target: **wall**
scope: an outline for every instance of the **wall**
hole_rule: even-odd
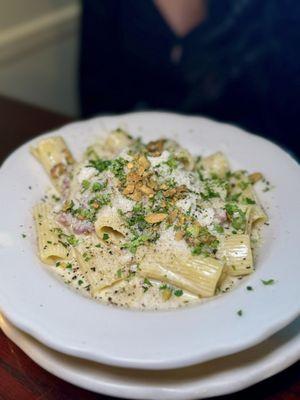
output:
[[[78,115],[77,74],[78,58],[78,42],[80,9],[78,0],[0,0],[0,94],[12,97],[56,111],[73,116]]]

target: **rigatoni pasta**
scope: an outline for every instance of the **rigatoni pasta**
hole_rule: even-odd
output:
[[[66,244],[61,240],[61,229],[59,225],[55,220],[52,213],[50,206],[42,203],[35,206],[33,212],[37,232],[38,240],[38,245],[39,253],[41,261],[48,264],[52,264],[57,261],[67,259],[70,253],[70,250]]]
[[[32,153],[42,165],[49,176],[53,184],[59,192],[64,192],[69,186],[70,177],[72,169],[73,169],[74,159],[63,138],[61,137],[49,137],[39,142],[36,147],[32,148],[31,151]]]
[[[118,243],[124,240],[128,232],[128,229],[126,229],[124,222],[122,218],[119,214],[118,211],[106,205],[105,209],[101,210],[98,215],[94,225],[95,227],[95,231],[100,240],[108,241],[108,239],[105,239],[107,235],[109,237],[109,241],[114,243]]]
[[[196,295],[199,295],[203,297],[210,297],[214,295],[219,280],[223,269],[223,263],[211,257],[195,256],[177,253],[172,251],[165,254],[154,254],[150,252],[142,261],[140,265],[140,274],[146,278],[152,278],[165,283],[173,285],[182,289],[187,290]]]
[[[39,142],[32,152],[44,167],[59,195],[51,196],[43,203],[38,204],[33,211],[37,233],[38,251],[41,261],[47,264],[71,286],[98,300],[115,305],[150,309],[176,307],[196,302],[228,290],[228,285],[254,272],[253,248],[256,244],[260,226],[268,220],[254,189],[254,184],[263,177],[258,173],[250,175],[244,170],[231,172],[229,162],[223,153],[218,152],[203,158],[194,156],[173,140],[160,139],[144,144],[140,139],[134,139],[123,130],[118,129],[88,147],[81,161],[75,161],[64,140],[59,137],[47,138]]]
[[[224,263],[227,268],[228,275],[241,276],[251,274],[253,271],[253,260],[249,234],[236,234],[227,236],[221,241],[218,251],[218,256]]]

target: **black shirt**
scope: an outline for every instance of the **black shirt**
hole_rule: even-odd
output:
[[[208,0],[208,19],[182,39],[177,37],[169,27],[151,0],[84,0],[83,5],[81,67],[80,84],[82,113],[84,117],[96,114],[122,112],[138,109],[158,109],[205,115],[216,119],[235,123],[253,132],[261,134],[278,142],[295,152],[299,151],[300,130],[298,120],[300,112],[300,62],[299,41],[300,3],[296,0]]]

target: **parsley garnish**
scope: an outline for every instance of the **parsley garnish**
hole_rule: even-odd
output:
[[[174,291],[174,295],[178,297],[181,297],[183,295],[183,291],[180,289],[178,289]]]
[[[170,286],[169,286],[166,284],[159,286],[159,290],[166,290],[170,292],[170,294],[174,294],[177,297],[181,297],[183,295],[183,291],[180,289],[175,289]]]
[[[83,179],[82,184],[83,191],[87,190],[90,186],[90,182],[88,180],[84,180]]]
[[[227,213],[230,217],[232,225],[234,229],[239,230],[245,229],[246,223],[246,219],[245,214],[236,204],[228,203],[225,205],[225,209]]]
[[[141,231],[145,229],[148,225],[144,218],[145,214],[145,211],[142,204],[141,203],[137,203],[133,208],[130,217],[127,217],[126,220],[127,223],[130,228],[132,227],[135,230]]]
[[[127,248],[131,253],[135,254],[137,250],[138,247],[142,245],[146,242],[149,241],[149,236],[145,235],[140,235],[142,236],[136,236],[129,242],[124,244],[123,247],[123,248]]]
[[[244,190],[249,186],[249,182],[243,181],[242,181],[238,183],[238,186],[243,190]]]
[[[108,233],[104,233],[102,238],[103,238],[104,241],[108,241],[109,237],[109,234]]]
[[[95,208],[91,209],[85,209],[81,207],[78,208],[72,211],[72,215],[81,217],[90,221],[93,222],[95,221],[96,217],[97,210]]]
[[[205,187],[205,192],[202,192],[200,193],[202,198],[205,200],[207,200],[213,198],[219,198],[220,196],[220,194],[219,193],[214,191],[209,185],[210,184],[206,184]]]
[[[250,205],[255,204],[257,203],[253,200],[247,197],[246,198],[242,200],[243,204],[252,204]]]
[[[214,240],[211,244],[201,243],[195,246],[192,250],[192,254],[195,255],[201,255],[208,256],[212,253],[216,253],[215,252],[218,246],[219,242],[218,240]]]
[[[122,269],[118,269],[117,273],[116,274],[118,278],[121,278],[122,276]]]
[[[242,311],[241,309],[237,311],[237,315],[240,316],[244,315],[243,314],[243,309]]]
[[[267,280],[261,280],[261,282],[265,285],[272,285],[276,282],[275,281],[274,279],[271,279]]]
[[[107,182],[106,184],[102,184],[98,182],[95,182],[92,186],[92,190],[93,192],[97,192],[103,189],[107,186]]]
[[[87,252],[84,252],[82,256],[83,256],[85,262],[86,260],[86,262],[90,261],[93,256],[92,254],[88,254]]]
[[[53,231],[55,231],[57,234],[59,239],[58,242],[62,244],[64,247],[68,247],[70,245],[75,246],[78,244],[79,240],[77,239],[76,238],[74,234],[68,235],[64,233],[63,232],[61,228],[54,228]],[[67,242],[63,242],[61,239],[65,239],[66,241]]]
[[[238,201],[240,196],[241,196],[242,192],[238,192],[240,193],[236,193],[228,197],[228,200],[231,201],[236,202]]]
[[[163,286],[162,284],[159,288],[159,290],[163,290],[168,289],[170,288],[165,284]]]
[[[67,236],[69,235],[65,235],[67,241],[70,245],[75,246],[78,244],[79,240],[77,239],[76,239],[75,235],[71,234],[72,235]]]
[[[54,194],[53,193],[52,198],[53,200],[57,202],[61,201],[60,200],[60,197],[59,197]]]
[[[253,291],[254,290],[252,286],[248,286],[245,288],[249,291]]]
[[[89,165],[88,163],[87,167],[92,167],[96,169],[100,173],[108,169],[108,168],[111,164],[111,161],[109,160],[104,160],[97,158],[99,159],[93,160],[89,160]]]
[[[171,170],[175,169],[178,165],[178,161],[173,157],[175,156],[170,155],[168,159],[165,163],[167,165],[168,165]]]
[[[146,278],[145,277],[142,287],[143,287],[143,291],[146,292],[149,288],[149,287],[153,286],[151,282]]]
[[[110,168],[115,177],[119,179],[121,183],[124,183],[126,180],[125,171],[124,173],[124,168],[127,163],[127,161],[121,157],[117,159],[111,161],[111,165]]]
[[[217,224],[215,224],[214,227],[214,229],[216,232],[222,234],[220,233],[224,233],[224,229],[221,225]]]

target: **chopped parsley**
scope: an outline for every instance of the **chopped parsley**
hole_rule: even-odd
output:
[[[152,286],[153,286],[151,282],[146,278],[145,278],[143,282],[142,288],[143,286],[143,291],[145,292]]]
[[[173,178],[168,179],[166,181],[166,185],[171,189],[176,187],[177,185],[177,183],[175,179]]]
[[[248,286],[245,288],[249,291],[253,291],[254,290],[252,286]]]
[[[93,256],[91,253],[89,254],[86,252],[85,251],[82,255],[84,259],[84,261],[88,262],[89,261],[90,261]]]
[[[214,224],[214,229],[217,233],[222,234],[220,233],[224,233],[224,229],[223,226],[222,226],[219,224]]]
[[[219,193],[214,191],[212,187],[207,183],[206,183],[205,187],[205,191],[200,193],[203,200],[208,200],[214,198],[219,198],[220,196],[220,194]]]
[[[72,215],[78,218],[78,217],[81,219],[86,219],[92,222],[94,222],[96,218],[96,215],[97,211],[95,208],[91,209],[89,209],[80,207],[74,210],[73,209]]]
[[[22,238],[26,238],[26,234],[23,233],[21,234]]]
[[[165,300],[168,300],[171,296],[173,294],[177,297],[181,297],[183,295],[183,291],[180,289],[174,289],[173,287],[166,285],[168,284],[164,284],[159,287],[159,288],[160,291],[164,291],[168,293],[164,293],[165,297]]]
[[[175,169],[178,165],[178,161],[176,160],[174,156],[170,155],[167,161],[164,162],[171,170]]]
[[[244,315],[243,314],[243,309],[242,311],[241,309],[237,311],[237,315],[240,316]]]
[[[168,285],[164,284],[165,285],[161,285],[159,288],[159,290],[162,290],[169,289]]]
[[[92,190],[93,192],[97,192],[102,190],[107,186],[107,182],[103,184],[99,183],[100,182],[95,182],[92,186]]]
[[[110,196],[107,194],[101,194],[103,195],[98,194],[96,195],[88,201],[89,205],[96,209],[96,210],[101,208],[106,205],[110,204]]]
[[[81,186],[82,184],[83,191],[87,190],[90,186],[90,182],[87,180],[83,180]]]
[[[124,248],[128,249],[131,253],[135,254],[137,250],[138,247],[144,244],[148,241],[149,241],[149,236],[145,235],[140,235],[142,236],[135,236],[131,241],[124,244],[123,247]]]
[[[126,221],[129,228],[130,229],[135,233],[139,232],[143,230],[149,225],[146,221],[145,219],[145,215],[146,211],[143,206],[142,203],[138,203],[133,207],[132,211],[128,217],[126,217]]]
[[[121,183],[125,183],[126,179],[124,168],[126,166],[127,162],[126,160],[120,157],[116,159],[111,161],[111,164],[110,169],[115,176]]]
[[[92,167],[94,168],[100,173],[108,169],[111,164],[111,160],[103,160],[99,158],[95,159],[97,160],[89,160],[89,165],[88,163],[87,167]]]
[[[177,297],[181,297],[183,295],[183,291],[180,289],[178,289],[174,291],[174,295]]]
[[[230,203],[225,204],[225,209],[230,218],[231,222],[233,228],[237,230],[244,230],[246,226],[246,221],[245,212],[243,212],[236,204]]]
[[[238,183],[238,186],[243,190],[244,190],[248,187],[250,183],[245,181],[242,181]]]
[[[72,235],[65,235],[67,242],[72,246],[76,246],[79,242],[78,238],[77,240],[74,234],[70,234]]]
[[[261,282],[265,285],[272,285],[276,282],[275,281],[274,279],[270,279],[266,280],[261,280]]]
[[[54,228],[53,231],[57,233],[59,239],[58,242],[62,244],[65,247],[72,246],[76,246],[79,242],[78,238],[77,240],[74,234],[68,235],[63,232],[61,228]],[[66,241],[63,241],[64,240]]]
[[[184,239],[185,239],[188,245],[192,247],[192,255],[200,255],[208,256],[216,253],[219,243],[219,242],[215,236],[211,234],[207,228],[198,225],[186,226]]]
[[[240,192],[238,193],[233,194],[230,196],[228,196],[228,200],[233,202],[237,202],[238,201],[240,196],[241,196],[242,192]]]
[[[118,269],[117,273],[116,274],[118,278],[121,278],[122,276],[122,269]]]
[[[59,197],[54,194],[53,193],[52,198],[53,200],[57,202],[61,201],[60,200],[60,197]]]
[[[108,233],[104,233],[102,238],[103,238],[104,241],[108,241],[109,239],[109,234]]]
[[[243,199],[242,203],[244,204],[253,205],[251,204],[255,204],[257,203],[253,200],[247,197],[244,199]]]

